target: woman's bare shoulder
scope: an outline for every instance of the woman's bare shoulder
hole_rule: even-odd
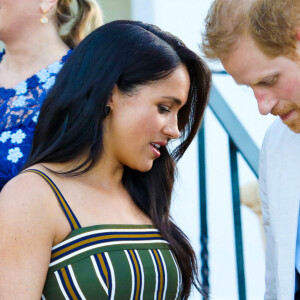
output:
[[[47,272],[53,244],[57,231],[55,223],[55,211],[53,197],[49,196],[52,192],[45,181],[36,174],[27,172],[20,174],[7,183],[0,194],[0,285],[1,295],[10,295],[15,292],[20,299],[20,294],[25,293],[24,299],[33,299],[32,295],[38,294],[43,285]],[[34,281],[34,287],[38,286],[38,292],[31,289],[26,290],[22,287],[27,287]]]
[[[16,219],[20,225],[25,227],[39,223],[46,219],[50,222],[47,226],[51,225],[51,220],[55,218],[55,212],[57,205],[53,192],[47,182],[39,175],[31,172],[24,172],[13,178],[5,185],[0,194],[0,226],[4,222],[11,225]]]
[[[23,200],[30,199],[29,203],[36,200],[34,199],[40,199],[48,196],[51,190],[47,182],[39,175],[35,173],[31,172],[23,172],[18,175],[10,180],[3,188],[0,194],[1,203],[2,202],[13,198],[14,202],[18,202],[20,198]]]

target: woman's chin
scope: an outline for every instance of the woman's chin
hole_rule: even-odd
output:
[[[147,172],[151,170],[153,166],[153,161],[150,161],[152,162],[141,164],[139,164],[135,166],[131,167],[131,168],[140,172],[144,172],[143,173]]]

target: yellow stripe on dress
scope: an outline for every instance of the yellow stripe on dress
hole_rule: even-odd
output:
[[[141,276],[140,271],[137,260],[136,261],[135,252],[134,254],[133,250],[129,250],[129,252],[131,256],[135,270],[136,278],[136,292],[134,298],[136,300],[140,299],[139,298],[140,292],[141,280]]]
[[[155,259],[157,263],[159,274],[159,276],[158,274],[160,280],[159,281],[158,300],[162,299],[163,287],[164,281],[164,277],[162,264],[160,258],[156,249],[153,249],[153,254],[154,252]]]
[[[109,290],[110,286],[109,285],[109,280],[108,271],[105,263],[103,258],[101,254],[97,254],[97,256],[99,260],[101,267],[102,270],[105,278],[107,289]]]
[[[72,298],[72,300],[78,300],[78,298],[75,293],[72,287],[66,272],[65,268],[63,268],[62,267],[61,272],[63,278],[68,291]]]

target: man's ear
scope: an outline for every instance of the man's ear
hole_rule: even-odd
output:
[[[296,35],[297,41],[300,42],[300,28],[297,28]]]
[[[40,7],[41,11],[47,11],[45,12],[55,11],[57,4],[58,0],[41,0],[40,3]]]
[[[296,51],[296,56],[299,61],[300,57],[300,28],[297,28],[296,35],[296,49],[295,53]]]

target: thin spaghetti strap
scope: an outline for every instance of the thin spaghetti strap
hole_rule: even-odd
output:
[[[73,230],[77,229],[82,227],[81,226],[75,215],[59,190],[55,184],[46,174],[41,171],[34,169],[28,169],[22,172],[32,172],[37,174],[41,176],[50,186],[55,194],[64,213],[70,225],[72,230]]]

